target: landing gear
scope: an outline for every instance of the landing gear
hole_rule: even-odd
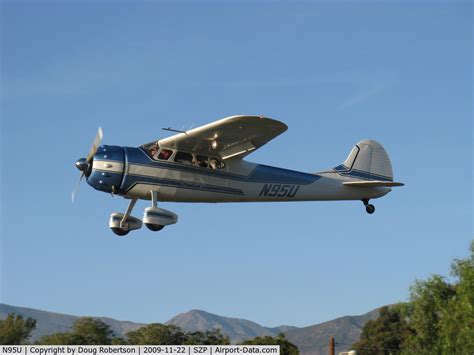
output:
[[[141,228],[142,224],[141,220],[137,218],[130,215],[138,199],[132,199],[125,213],[126,214],[118,213],[112,213],[109,222],[109,226],[114,233],[119,236],[123,236],[127,235],[130,231],[135,230]]]
[[[167,225],[173,224],[177,222],[177,215],[170,211],[157,207],[157,192],[153,191],[150,191],[151,194],[152,206],[145,208],[143,219],[143,221],[130,215],[138,199],[132,199],[125,213],[112,213],[109,222],[110,229],[118,236],[125,236],[131,231],[141,228],[143,223],[144,223],[150,231],[160,231]]]
[[[123,228],[117,227],[111,227],[111,229],[115,234],[119,236],[123,236],[127,235],[130,231]]]
[[[167,225],[173,224],[177,222],[177,215],[170,211],[157,207],[157,199],[158,195],[156,191],[151,191],[152,206],[145,209],[144,213],[143,222],[149,230],[154,231],[159,231],[163,229]]]
[[[369,214],[373,214],[375,211],[375,206],[371,204],[367,203],[369,202],[369,199],[363,199],[362,202],[364,203],[366,210],[367,213]]]
[[[152,231],[158,231],[162,230],[165,226],[164,225],[160,225],[156,224],[147,223],[145,224],[148,229]]]
[[[155,191],[151,191],[152,208],[147,208],[145,209],[144,218],[144,222],[147,228],[152,231],[158,231],[162,230],[165,226],[161,224],[156,223],[156,218],[152,218],[158,216],[158,212],[154,210],[157,209],[157,192]]]

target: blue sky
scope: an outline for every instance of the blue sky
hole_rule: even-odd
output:
[[[225,316],[247,318],[269,327],[284,324],[306,326],[343,315],[364,313],[374,308],[407,299],[410,284],[433,273],[447,274],[452,259],[466,256],[472,235],[472,4],[468,2],[225,2],[85,2],[5,1],[1,4],[2,47],[1,104],[1,302],[79,315],[101,315],[142,322],[165,321],[178,313],[198,308]],[[167,135],[161,127],[188,128],[234,114],[264,115],[287,122],[289,131],[248,157],[252,161],[311,172],[340,165],[356,142],[370,137],[383,143],[391,157],[396,179],[407,185],[374,202],[378,211],[369,217],[360,202],[322,202],[250,204],[161,204],[179,215],[179,223],[156,234],[145,229],[131,233],[128,238],[117,238],[108,228],[109,213],[126,210],[127,201],[95,191],[84,183],[74,206],[69,197],[80,173],[74,167],[75,160],[86,155],[98,126],[104,127],[104,144],[136,146]],[[148,202],[139,202],[133,214],[140,217]]]

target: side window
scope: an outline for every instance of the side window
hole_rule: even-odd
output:
[[[209,167],[214,170],[219,169],[221,169],[225,167],[225,163],[218,159],[213,157],[212,156],[209,163]]]
[[[205,168],[207,168],[209,163],[209,157],[207,156],[200,155],[196,155],[197,165],[197,166]]]
[[[192,154],[178,151],[175,156],[174,161],[176,162],[185,164],[190,165],[192,164],[193,158]]]
[[[162,149],[158,156],[158,159],[163,160],[169,160],[173,152],[172,150],[166,149]]]

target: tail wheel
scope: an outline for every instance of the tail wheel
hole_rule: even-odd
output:
[[[162,225],[155,224],[149,223],[145,223],[146,226],[149,230],[154,231],[159,231],[161,230],[166,226]]]
[[[375,211],[375,206],[371,204],[367,204],[366,207],[366,212],[369,214],[373,214]]]
[[[117,227],[112,227],[111,229],[116,235],[120,236],[124,236],[128,234],[129,232],[129,230],[125,230],[125,229]]]

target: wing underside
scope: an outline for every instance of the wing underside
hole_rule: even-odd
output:
[[[237,157],[241,158],[260,147],[287,130],[287,126],[282,122],[269,118],[254,116],[232,116],[172,136],[158,141],[159,146],[191,152],[198,154],[218,155],[223,159],[228,159],[233,157]]]

